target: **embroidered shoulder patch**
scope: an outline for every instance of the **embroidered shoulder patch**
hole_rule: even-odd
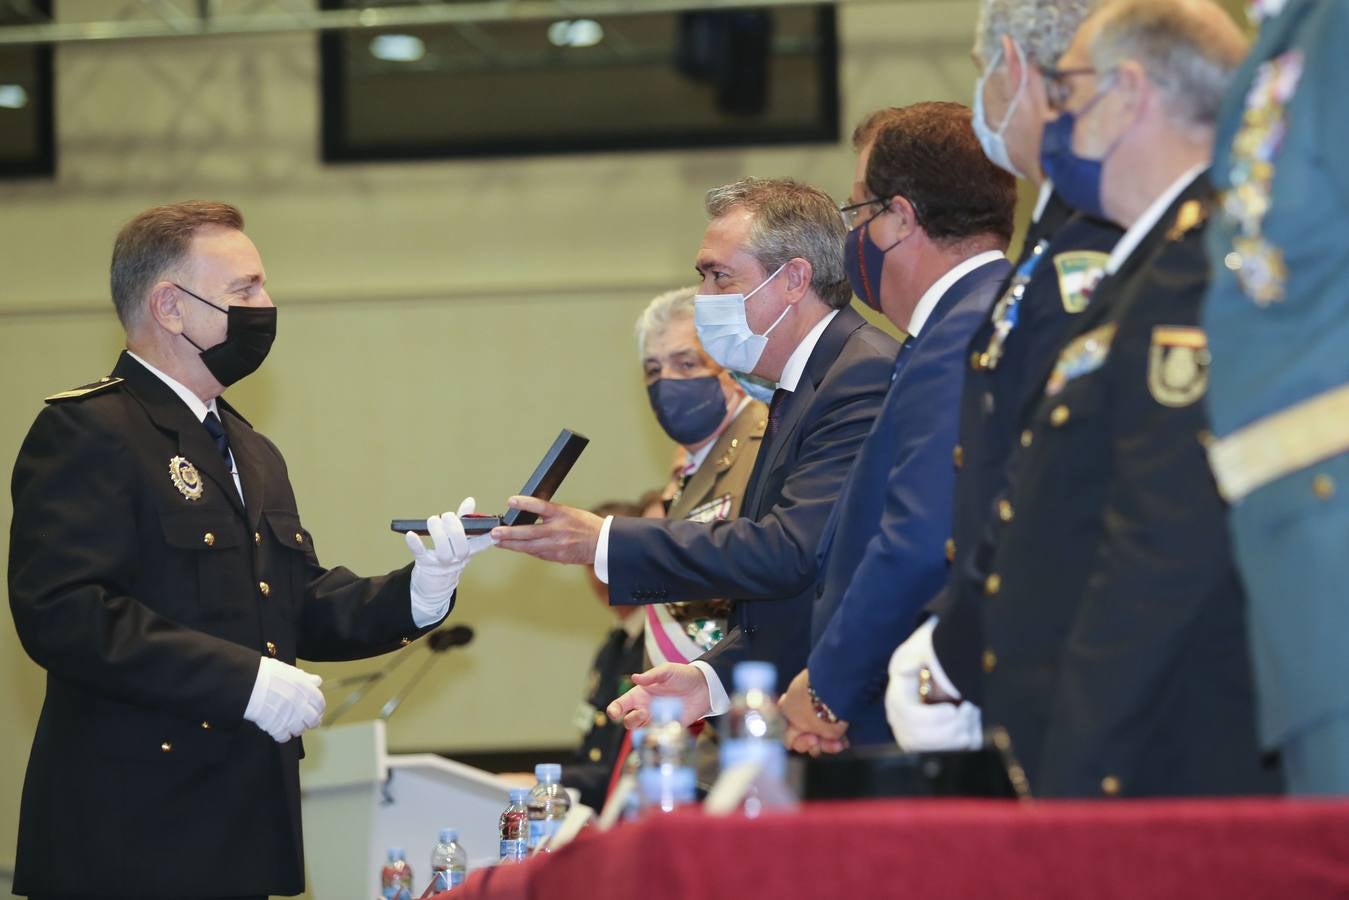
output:
[[[1206,390],[1210,357],[1205,333],[1200,327],[1158,326],[1152,330],[1147,381],[1149,392],[1158,403],[1173,408],[1185,407],[1199,400]]]
[[[1058,278],[1059,292],[1064,309],[1071,314],[1077,314],[1086,309],[1093,291],[1104,275],[1109,254],[1097,251],[1079,250],[1056,254],[1053,259]]]

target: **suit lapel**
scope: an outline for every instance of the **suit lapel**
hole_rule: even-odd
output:
[[[670,511],[670,518],[683,518],[693,509],[712,498],[721,475],[730,469],[739,453],[746,452],[746,446],[751,440],[761,440],[766,413],[758,403],[750,403],[731,422],[724,433],[720,436],[703,463],[690,479]]]
[[[222,414],[221,418],[228,437],[244,493],[245,514],[250,530],[257,531],[266,487],[266,469],[259,456],[259,438],[239,415],[222,400],[217,402]]]
[[[233,479],[215,445],[205,428],[179,396],[153,373],[124,352],[113,370],[113,374],[124,379],[131,393],[143,407],[156,426],[177,438],[177,454],[190,462],[203,475],[211,480],[238,512],[243,513],[244,509]],[[169,460],[164,461],[167,474]]]

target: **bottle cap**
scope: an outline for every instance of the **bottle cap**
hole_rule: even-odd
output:
[[[443,843],[457,842],[458,838],[458,833],[456,829],[452,828],[443,828],[439,830],[438,840]]]
[[[735,665],[732,677],[734,688],[737,693],[744,693],[754,689],[768,693],[774,692],[776,685],[776,670],[774,664],[763,661],[744,661]]]
[[[401,852],[403,852],[398,848],[388,848],[386,852],[387,854],[387,860],[391,863],[397,861]]]
[[[676,697],[657,697],[652,700],[651,707],[652,722],[656,724],[663,724],[678,721],[683,711],[683,701]]]
[[[535,775],[540,784],[554,784],[560,782],[561,772],[561,764],[538,764],[535,768]]]
[[[508,794],[509,803],[512,805],[519,805],[527,802],[529,793],[529,789],[525,788],[511,788]]]

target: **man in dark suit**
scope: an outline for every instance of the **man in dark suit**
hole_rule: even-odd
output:
[[[991,310],[970,341],[960,404],[952,533],[945,549],[952,568],[945,587],[925,608],[931,615],[897,651],[891,662],[886,708],[895,739],[908,751],[976,748],[984,743],[980,718],[982,675],[978,660],[984,644],[978,624],[982,592],[974,589],[986,575],[975,552],[1006,482],[1006,464],[1020,433],[1023,406],[1071,326],[1085,310],[1111,250],[1123,232],[1112,223],[1076,212],[1065,204],[1043,172],[1039,161],[1043,124],[1050,116],[1046,92],[1055,83],[1048,76],[1096,0],[984,0],[973,55],[980,77],[976,84],[974,125],[989,160],[1039,187],[1039,198],[1018,259]]]
[[[1012,461],[1010,483],[998,502],[988,574],[983,583],[985,727],[1018,759],[1033,793],[1048,796],[1123,796],[1262,793],[1279,790],[1279,773],[1262,767],[1257,743],[1243,592],[1235,570],[1223,509],[1203,453],[1208,354],[1198,315],[1209,277],[1201,238],[1212,197],[1205,173],[1211,153],[1213,124],[1225,85],[1246,51],[1246,42],[1226,13],[1207,0],[1126,0],[1105,7],[1086,22],[1059,64],[1068,77],[1060,117],[1047,128],[1044,159],[1047,173],[1073,206],[1102,213],[1125,228],[1093,300],[1042,380]]]
[[[470,545],[455,514],[431,517],[434,551],[409,535],[416,564],[375,579],[321,566],[301,518],[281,454],[220,396],[227,386],[257,369],[273,342],[276,318],[260,259],[233,206],[196,201],[147,210],[122,228],[113,251],[111,285],[128,346],[108,378],[49,398],[22,446],[13,474],[9,593],[17,633],[27,653],[47,671],[47,689],[23,789],[14,890],[41,897],[218,897],[300,893],[304,886],[298,771],[301,731],[319,724],[324,705],[318,678],[295,667],[295,659],[342,660],[398,650],[448,615],[460,574],[482,539]]]
[[[711,220],[696,261],[705,292],[695,299],[695,321],[703,348],[721,365],[777,384],[763,442],[747,487],[740,518],[717,522],[609,520],[530,498],[511,498],[510,505],[541,514],[541,524],[495,530],[501,546],[556,561],[593,565],[609,584],[612,603],[649,603],[722,597],[733,599],[730,634],[694,665],[664,665],[634,676],[635,688],[610,707],[610,714],[634,728],[647,720],[650,695],[667,694],[683,698],[686,722],[727,710],[730,668],[741,658],[769,659],[784,673],[801,669],[809,648],[809,621],[820,534],[855,455],[880,409],[898,346],[849,307],[851,296],[843,258],[844,229],[837,208],[824,193],[789,180],[748,179],[709,192],[707,206]]]
[[[985,316],[1010,268],[1004,253],[1013,228],[1015,181],[987,160],[971,126],[969,108],[953,103],[921,103],[879,114],[859,137],[858,176],[846,211],[860,215],[847,240],[847,259],[855,293],[909,335],[897,357],[885,403],[859,452],[820,541],[809,666],[797,671],[780,704],[788,725],[787,743],[795,749],[836,748],[843,737],[853,744],[891,743],[882,703],[887,659],[915,626],[920,608],[936,592],[945,576],[944,543],[950,528],[952,484],[951,452],[956,442],[957,406],[969,336]]]

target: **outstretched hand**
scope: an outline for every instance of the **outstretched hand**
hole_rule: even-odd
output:
[[[543,560],[572,564],[593,565],[604,519],[587,511],[559,505],[528,496],[514,496],[507,502],[510,508],[532,513],[539,517],[538,523],[530,525],[501,526],[491,531],[491,537],[501,548],[527,554]]]

